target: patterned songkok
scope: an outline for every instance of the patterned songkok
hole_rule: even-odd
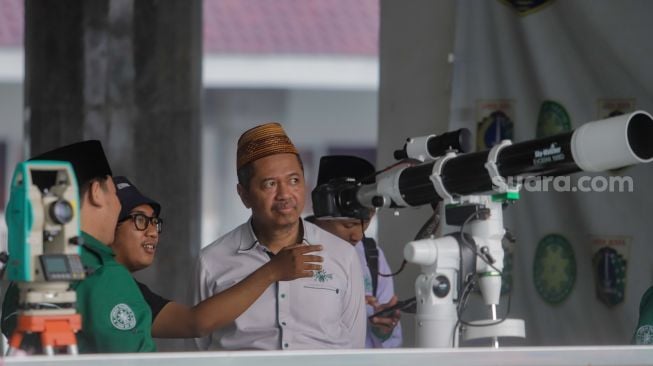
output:
[[[288,153],[299,155],[297,150],[279,123],[272,122],[257,126],[244,132],[238,140],[237,157],[237,170],[249,163],[270,155]]]

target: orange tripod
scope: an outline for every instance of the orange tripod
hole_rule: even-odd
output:
[[[81,316],[78,314],[68,314],[64,315],[18,315],[16,331],[12,334],[9,344],[12,351],[20,349],[25,333],[40,333],[41,344],[46,355],[54,355],[55,348],[62,347],[67,347],[68,353],[74,355],[78,354],[77,344],[76,340],[75,333],[81,329]]]

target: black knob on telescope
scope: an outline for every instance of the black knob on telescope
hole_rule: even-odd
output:
[[[395,160],[400,160],[407,159],[408,157],[406,150],[406,146],[410,139],[407,139],[407,143],[405,144],[404,145],[402,149],[394,151],[393,156]]]
[[[375,207],[383,207],[385,203],[385,200],[383,196],[374,196],[371,201],[372,205]]]
[[[434,293],[438,298],[442,298],[446,297],[449,293],[451,289],[451,283],[447,277],[443,275],[439,275],[434,279],[432,288]]]

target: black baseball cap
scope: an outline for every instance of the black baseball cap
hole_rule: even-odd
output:
[[[157,202],[145,196],[124,176],[117,176],[112,178],[116,187],[116,193],[122,206],[118,221],[121,222],[127,219],[132,209],[143,204],[148,204],[153,208],[155,217],[158,217],[161,210],[161,205]]]

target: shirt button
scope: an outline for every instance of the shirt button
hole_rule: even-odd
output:
[[[285,298],[285,294],[280,294],[281,299],[282,298]]]
[[[286,326],[286,322],[282,322],[281,324],[282,326]]]
[[[284,348],[288,348],[289,346],[289,344],[288,343],[284,343]]]

